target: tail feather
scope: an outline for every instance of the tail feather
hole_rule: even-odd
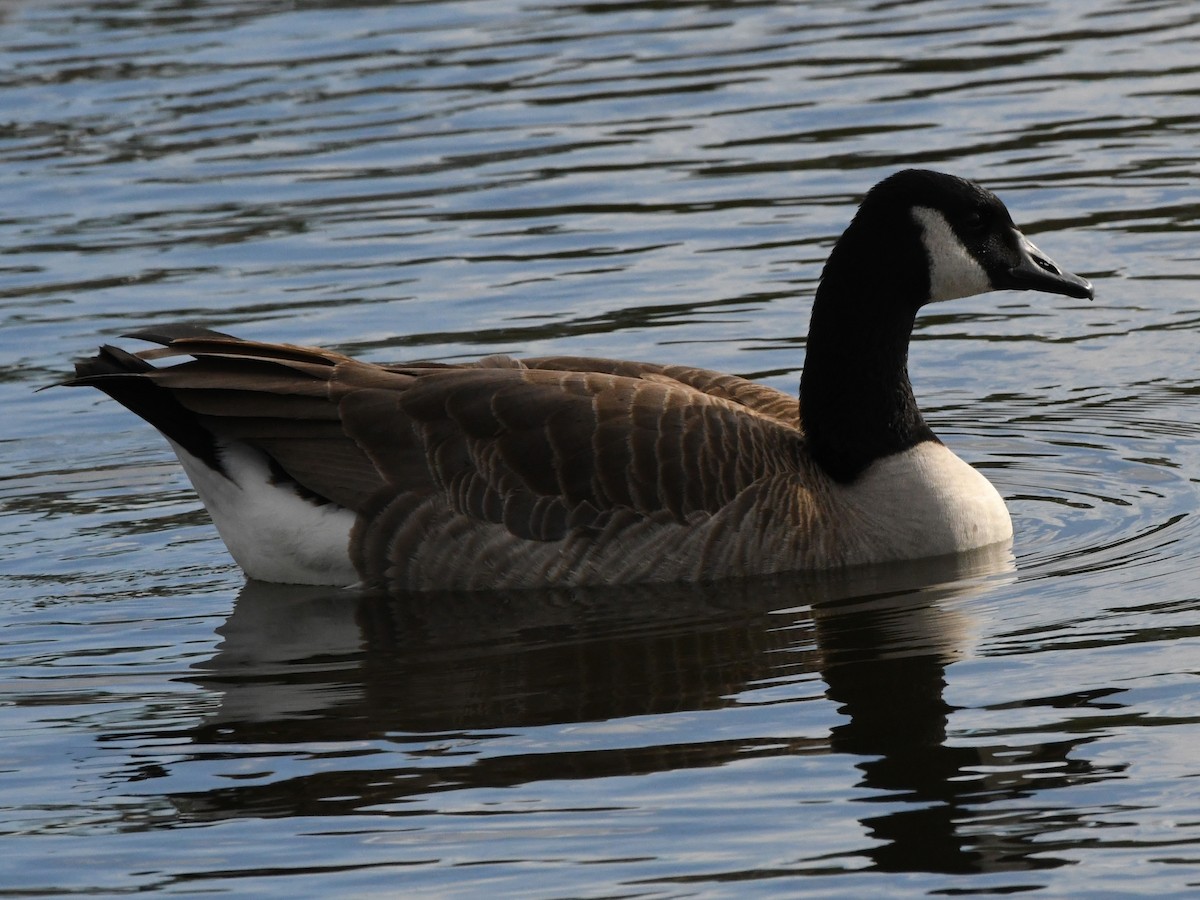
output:
[[[102,345],[95,357],[77,361],[75,365],[75,379],[67,383],[74,384],[84,379],[99,376],[139,373],[153,370],[153,366],[133,354],[113,345]]]
[[[122,336],[153,343],[168,345],[177,340],[190,339],[212,339],[237,340],[232,335],[189,323],[167,323],[129,333]]]
[[[338,401],[344,392],[412,379],[357,363],[339,354],[321,349],[245,341],[193,325],[167,325],[129,335],[166,346],[133,353],[111,346],[102,346],[96,356],[77,362],[75,376],[64,385],[96,387],[159,430],[181,450],[225,478],[238,479],[228,459],[230,446],[242,445],[264,455],[273,480],[290,480],[307,495],[354,510],[384,483],[376,467],[341,426]],[[192,356],[190,360],[159,368],[149,361],[171,356]],[[347,369],[348,384],[332,390],[341,367]]]
[[[100,348],[96,356],[76,362],[75,377],[62,383],[67,386],[89,386],[97,388],[149,423],[211,468],[223,474],[214,435],[199,423],[195,415],[176,400],[172,392],[157,385],[144,375],[157,370],[149,362],[117,347],[106,345]]]

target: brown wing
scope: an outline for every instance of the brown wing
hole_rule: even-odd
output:
[[[799,428],[799,404],[797,398],[767,386],[736,376],[711,370],[680,365],[666,365],[587,357],[560,356],[524,359],[520,361],[528,368],[563,371],[603,373],[633,378],[673,381],[710,396],[730,401],[791,426]]]
[[[687,521],[697,514],[716,513],[755,481],[796,470],[802,436],[788,421],[787,396],[736,378],[702,370],[572,358],[533,360],[531,366],[501,357],[463,366],[425,364],[379,367],[323,350],[242,341],[214,333],[171,330],[139,335],[168,344],[136,358],[110,347],[103,351],[126,364],[85,362],[73,383],[100,386],[178,441],[165,425],[192,417],[202,430],[223,439],[240,439],[262,449],[282,473],[313,494],[364,514],[392,496],[441,494],[449,506],[472,519],[504,524],[514,535],[541,540],[556,540],[575,527],[602,527],[616,513]],[[193,361],[154,370],[143,360],[175,353],[192,355]],[[138,408],[120,393],[141,392]]]
[[[677,383],[713,397],[728,400],[793,427],[800,427],[798,398],[764,385],[736,376],[712,370],[679,365],[669,365],[591,357],[564,356],[516,359],[501,355],[455,366],[436,363],[402,363],[383,367],[391,371],[411,373],[420,368],[439,366],[450,368],[520,368],[567,372],[606,374],[638,379]]]
[[[410,454],[416,452],[455,509],[473,518],[504,524],[516,535],[543,540],[556,540],[575,527],[601,527],[617,509],[648,516],[665,514],[682,523],[697,513],[715,513],[756,480],[795,469],[801,437],[796,430],[732,402],[705,394],[680,383],[592,372],[482,367],[434,370],[418,375],[403,391],[365,391],[349,395],[340,405],[345,428],[396,488],[404,490],[415,466]]]

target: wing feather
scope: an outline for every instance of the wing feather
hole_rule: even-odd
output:
[[[755,484],[796,473],[802,441],[795,398],[739,378],[701,369],[574,357],[523,360],[495,356],[466,365],[414,363],[377,367],[322,349],[246,341],[185,326],[140,335],[167,345],[135,356],[114,351],[75,380],[119,392],[150,381],[159,393],[137,398],[142,407],[162,406],[159,418],[192,440],[179,421],[185,412],[219,440],[242,440],[266,453],[281,472],[314,495],[359,512],[364,544],[355,551],[362,559],[399,558],[433,508],[447,509],[469,522],[502,524],[512,535],[542,541],[558,540],[573,532],[647,520],[684,523],[722,511]],[[146,360],[185,354],[191,361],[153,369]]]
[[[626,509],[645,516],[665,512],[681,523],[694,513],[715,513],[757,480],[794,470],[795,448],[802,439],[798,431],[733,403],[686,387],[616,375],[524,369],[463,369],[428,373],[399,395],[399,407],[414,425],[433,479],[458,511],[548,539],[562,537],[569,522],[597,525],[614,509]],[[355,437],[374,460],[389,454],[389,449],[356,430]],[[537,525],[518,525],[518,511],[537,519]]]
[[[729,400],[761,414],[793,426],[799,427],[799,405],[796,397],[738,376],[702,368],[680,365],[669,365],[589,357],[560,356],[524,359],[520,361],[526,368],[547,370],[603,373],[639,379],[659,379],[684,385],[711,396]]]

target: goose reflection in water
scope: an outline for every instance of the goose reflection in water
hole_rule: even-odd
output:
[[[972,652],[978,625],[965,608],[967,598],[1012,575],[1012,558],[1006,551],[812,579],[780,578],[714,585],[480,594],[347,597],[346,592],[248,583],[221,632],[225,641],[194,679],[221,696],[219,707],[185,735],[193,749],[142,778],[168,777],[191,759],[259,757],[260,769],[275,769],[276,777],[165,795],[186,819],[209,822],[238,817],[354,815],[416,802],[437,809],[441,792],[693,769],[768,757],[792,757],[799,770],[787,790],[804,792],[806,759],[841,754],[860,771],[852,790],[863,797],[863,846],[830,859],[805,855],[805,809],[796,807],[796,856],[789,871],[820,867],[959,873],[1031,869],[1063,865],[1045,838],[1057,814],[1045,791],[1114,774],[1070,755],[1085,737],[1055,735],[1036,745],[1010,746],[1000,734],[950,738],[947,724],[955,708],[944,697],[947,667]],[[488,742],[503,742],[524,728],[661,717],[734,707],[765,686],[789,686],[838,704],[825,727],[786,737],[770,734],[697,741],[652,742],[656,732],[639,732],[633,746],[606,739],[529,752],[532,742],[489,752]],[[324,747],[354,763],[315,767],[280,763],[299,744]],[[1077,813],[1063,814],[1062,829],[1079,825]]]

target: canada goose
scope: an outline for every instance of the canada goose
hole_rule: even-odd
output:
[[[184,324],[128,335],[166,346],[134,354],[106,345],[65,384],[97,387],[162,431],[171,444],[234,558],[249,577],[265,581],[340,585],[383,582],[400,589],[461,589],[700,580],[938,556],[1011,540],[1013,526],[1003,500],[988,481],[939,442],[920,415],[907,373],[907,352],[916,313],[925,304],[1001,289],[1035,290],[1091,299],[1092,285],[1055,265],[1018,231],[1002,201],[973,182],[931,171],[905,170],[874,186],[830,254],[814,300],[799,399],[735,376],[684,366],[571,357],[517,360],[497,355],[466,364],[366,364],[327,350],[248,341]],[[149,360],[187,355],[192,360],[158,369]]]

